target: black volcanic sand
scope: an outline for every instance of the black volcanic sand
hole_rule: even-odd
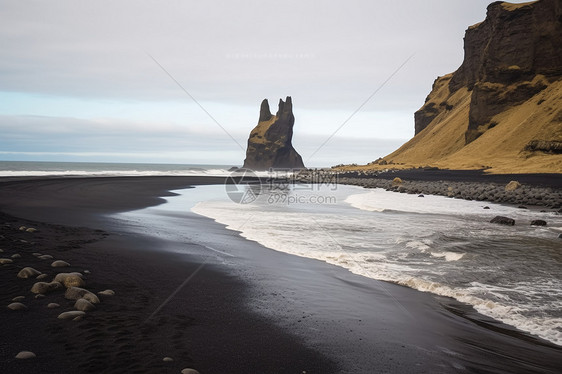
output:
[[[192,367],[203,373],[405,373],[489,372],[494,373],[557,373],[562,359],[562,349],[475,313],[473,309],[451,299],[435,297],[406,288],[354,275],[338,267],[269,250],[203,217],[189,216],[189,229],[218,239],[212,245],[218,252],[212,259],[197,242],[177,242],[130,233],[107,214],[155,205],[162,201],[159,196],[172,195],[168,190],[199,184],[223,182],[221,178],[157,177],[42,179],[0,182],[0,210],[8,214],[0,214],[0,259],[20,254],[12,264],[0,265],[0,319],[0,372],[5,373],[124,373],[179,373],[183,368]],[[17,279],[16,275],[23,266],[31,266],[51,277],[58,272],[90,270],[86,277],[86,288],[94,292],[110,289],[115,290],[115,296],[100,296],[101,303],[81,321],[61,320],[55,318],[63,311],[72,310],[73,302],[64,299],[62,291],[56,291],[38,299],[29,291],[35,279]],[[69,262],[70,268],[51,268],[51,260],[38,260],[36,252]],[[4,307],[21,294],[28,310],[12,311]],[[13,358],[21,350],[33,351],[38,357],[28,360],[17,360]],[[34,234],[19,230],[20,226],[37,228]],[[48,309],[46,305],[52,302],[60,304],[60,308]],[[173,357],[174,362],[162,362],[165,356]]]

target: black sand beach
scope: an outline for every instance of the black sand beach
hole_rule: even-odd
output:
[[[120,177],[17,180],[0,180],[0,246],[2,259],[21,254],[11,264],[0,265],[1,303],[5,306],[21,294],[27,310],[17,311],[1,308],[0,373],[44,373],[99,372],[178,373],[184,368],[192,367],[203,373],[451,373],[558,373],[562,359],[562,348],[524,334],[476,313],[471,308],[451,300],[351,274],[346,270],[317,261],[276,252],[246,240],[208,219],[196,216],[189,220],[190,229],[218,238],[212,247],[219,251],[212,256],[199,244],[133,234],[106,215],[160,204],[170,190],[201,184],[223,183],[223,178],[169,177]],[[64,300],[63,292],[57,291],[37,299],[29,291],[36,279],[17,279],[17,274],[26,265],[48,274],[47,282],[58,272],[89,270],[85,287],[95,293],[108,289],[116,291],[114,296],[100,296],[101,303],[80,321],[58,320],[58,314],[71,309],[74,301]],[[35,251],[69,262],[71,266],[60,270],[50,267],[51,260],[38,260]],[[23,350],[33,351],[37,358],[17,361],[14,356]],[[34,234],[19,230],[20,226],[38,228]],[[47,309],[47,303],[60,303],[60,308]],[[163,362],[163,357],[172,357],[174,362]]]

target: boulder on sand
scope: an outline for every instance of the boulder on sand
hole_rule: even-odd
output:
[[[35,358],[36,356],[33,352],[27,351],[21,351],[14,357],[17,359],[28,359]]]
[[[547,222],[543,220],[537,219],[539,220],[533,220],[531,223],[532,226],[546,226],[547,224]]]
[[[41,272],[40,272],[35,269],[31,267],[26,267],[21,270],[20,271],[17,275],[18,278],[27,279],[25,278],[35,277],[41,274]]]
[[[22,303],[18,302],[17,302],[16,302],[9,304],[7,307],[12,310],[24,310],[28,308]]]
[[[33,285],[31,289],[31,292],[37,294],[43,294],[55,291],[62,288],[63,287],[61,283],[53,281],[49,283],[45,282],[38,282]]]
[[[100,301],[99,299],[96,295],[89,291],[85,289],[77,287],[72,287],[68,288],[65,294],[65,298],[71,300],[85,299],[93,304],[97,304],[101,302]]]
[[[496,216],[489,222],[492,223],[501,224],[505,225],[509,225],[513,226],[515,224],[515,220],[507,217],[501,216]]]
[[[514,191],[522,186],[521,185],[518,181],[510,181],[505,187],[505,191],[511,192],[509,191]]]
[[[95,309],[95,305],[94,305],[90,302],[88,300],[82,299],[78,299],[74,305],[74,308],[80,311],[84,311],[85,312]]]
[[[85,314],[85,312],[81,311],[67,311],[69,312],[64,312],[60,314],[59,315],[57,318],[66,320],[69,319],[74,319],[78,317],[83,317]]]
[[[66,262],[61,260],[56,260],[58,261],[54,261],[51,265],[53,267],[69,267],[70,265],[70,264]]]
[[[75,287],[84,287],[86,283],[85,282],[82,277],[83,277],[81,273],[75,272],[71,273],[60,273],[55,276],[54,281],[56,281],[62,283],[66,288]]]

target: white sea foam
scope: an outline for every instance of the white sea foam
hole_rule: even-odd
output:
[[[562,219],[558,216],[487,203],[491,210],[483,210],[484,203],[431,196],[421,197],[378,190],[366,192],[355,187],[340,187],[335,193],[339,199],[337,205],[272,205],[261,199],[252,204],[242,205],[226,201],[205,201],[194,206],[191,211],[214,219],[248,239],[256,241],[269,248],[305,257],[313,258],[346,268],[357,274],[376,279],[393,282],[422,291],[450,297],[474,306],[479,312],[556,343],[562,345],[562,320],[558,311],[562,309],[562,278],[558,264],[546,253],[551,253],[554,231],[530,227],[528,223],[517,228],[488,224],[490,216],[501,214],[523,221],[539,218],[548,219],[549,226],[562,227]],[[533,264],[543,269],[536,271]]]

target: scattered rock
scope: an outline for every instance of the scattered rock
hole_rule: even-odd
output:
[[[19,254],[15,254],[11,256],[12,259],[16,259],[21,258],[21,255]]]
[[[34,352],[26,351],[21,351],[14,357],[17,359],[29,359],[36,358],[36,354],[32,353]]]
[[[559,234],[558,237],[560,239],[562,239],[562,234]]]
[[[91,271],[87,270],[82,271],[85,273],[83,274],[90,274],[90,272]]]
[[[16,297],[15,297],[11,300],[15,302],[21,301],[25,299],[25,296],[18,296]]]
[[[17,302],[16,302],[9,304],[7,307],[12,310],[23,310],[27,309],[27,305],[26,307],[23,303]]]
[[[85,289],[77,287],[71,287],[66,290],[65,297],[67,299],[73,300],[77,300],[82,298],[94,304],[98,304],[100,301],[98,297],[96,295],[89,291]]]
[[[419,194],[418,197],[422,197],[423,199],[424,195],[423,194]]]
[[[169,357],[164,357],[163,360],[163,362],[172,362],[174,361],[173,358]]]
[[[529,209],[527,207],[523,205],[519,205],[518,208],[521,209]]]
[[[25,231],[29,233],[33,233],[39,231],[35,228],[27,228]]]
[[[74,308],[80,311],[84,311],[85,312],[95,309],[95,305],[94,305],[90,302],[88,300],[82,299],[78,299],[74,305]]]
[[[57,303],[49,303],[47,306],[47,308],[52,309],[60,307],[61,306]]]
[[[395,177],[392,182],[393,185],[399,185],[403,183],[403,180],[401,178],[397,177]]]
[[[20,226],[19,229],[19,231],[24,231],[28,228],[25,226]]]
[[[82,278],[82,274],[77,272],[72,272],[74,273],[60,273],[55,276],[54,281],[56,281],[62,283],[66,288],[75,287],[81,287],[85,286],[85,282]]]
[[[46,296],[43,294],[37,294],[36,296],[35,294],[35,299],[38,299],[43,298]]]
[[[78,316],[72,319],[74,322],[77,322],[82,320],[84,316],[80,315],[82,316]]]
[[[12,261],[14,260],[5,258],[0,258],[0,265],[6,264],[10,264],[14,262]]]
[[[38,257],[42,255],[41,253],[35,252],[31,254],[34,255],[32,256]]]
[[[45,282],[38,282],[33,285],[31,289],[31,292],[37,294],[43,294],[55,291],[62,288],[63,287],[61,283],[53,281],[49,283]]]
[[[41,274],[39,271],[31,267],[26,267],[21,270],[20,271],[17,275],[18,278],[26,279],[31,277],[35,277]]]
[[[41,280],[46,278],[49,276],[46,274],[41,274],[35,278],[38,280]]]
[[[515,220],[507,217],[501,216],[496,216],[489,222],[492,223],[501,224],[505,225],[509,225],[513,226],[515,224]]]
[[[108,289],[103,291],[98,292],[99,295],[110,296],[114,296],[115,294],[116,293],[112,290]]]
[[[197,370],[189,368],[186,368],[181,371],[181,374],[200,374]]]
[[[531,223],[531,226],[546,226],[547,224],[547,222],[543,220],[539,220],[541,219],[537,220],[533,220]]]
[[[51,265],[53,267],[69,267],[70,265],[69,263],[61,260],[56,260],[58,261],[54,261]]]
[[[521,184],[517,181],[510,181],[505,187],[505,191],[511,192],[509,191],[515,191],[515,190],[520,188],[521,186]]]
[[[64,312],[60,314],[58,314],[60,315],[56,318],[65,320],[70,319],[74,319],[77,317],[84,316],[86,313],[82,311],[67,311],[69,312]]]
[[[484,206],[483,209],[489,210],[491,208],[488,206]]]

